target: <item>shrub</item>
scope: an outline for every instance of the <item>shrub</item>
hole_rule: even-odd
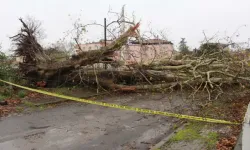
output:
[[[20,98],[24,98],[27,94],[27,92],[23,90],[20,90],[18,93],[18,97]]]
[[[10,80],[14,82],[15,82],[19,81],[19,77],[17,71],[14,67],[12,67],[11,59],[2,52],[0,50],[0,79],[8,81]],[[0,82],[0,87],[2,84],[2,86],[5,84],[1,83]]]
[[[6,96],[0,94],[0,101],[2,101],[6,99]]]
[[[195,55],[197,56],[206,55],[206,57],[216,57],[214,56],[213,55],[211,56],[208,55],[218,52],[222,52],[224,53],[219,53],[215,56],[219,58],[222,58],[226,56],[224,55],[228,56],[230,55],[229,52],[228,48],[227,50],[228,45],[227,44],[217,43],[204,43],[206,44],[202,44],[199,49],[200,50],[197,50]]]

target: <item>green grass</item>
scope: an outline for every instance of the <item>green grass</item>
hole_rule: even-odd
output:
[[[173,128],[175,131],[178,127],[178,125],[176,124],[175,125],[174,123]]]
[[[210,149],[214,149],[215,146],[217,142],[219,137],[218,133],[214,132],[210,132],[206,135],[208,136],[203,136],[203,139],[206,144],[208,150],[209,149],[210,150]]]
[[[177,132],[176,135],[173,136],[170,140],[171,142],[186,141],[190,141],[194,140],[199,139],[201,138],[201,134],[200,136],[199,132],[201,128],[202,127],[196,124],[191,124],[187,126],[183,129]]]
[[[34,109],[37,109],[41,111],[45,110],[47,107],[48,109],[47,105],[38,105],[40,106],[34,105],[36,104],[28,101],[23,101],[23,104],[27,107]],[[23,107],[22,109],[24,109]]]
[[[24,108],[19,106],[17,106],[16,109],[17,112],[20,113],[24,111]]]
[[[40,111],[42,111],[46,109],[46,106],[44,105],[40,105],[39,108]]]
[[[34,103],[27,101],[23,101],[23,104],[28,107],[35,108],[36,107]]]
[[[179,131],[170,139],[168,143],[184,141],[190,141],[199,140],[203,143],[204,143],[208,150],[214,149],[219,136],[218,133],[214,132],[209,132],[206,134],[201,134],[201,130],[204,128],[206,128],[205,124],[201,123],[191,123],[188,125],[183,129]]]

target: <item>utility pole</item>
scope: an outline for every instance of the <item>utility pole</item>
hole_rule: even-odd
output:
[[[124,11],[125,5],[123,5],[121,12],[121,20],[120,18],[121,25],[120,34],[122,35],[125,31],[126,28],[125,23],[125,9]],[[106,18],[104,18],[104,45],[106,48],[107,44],[107,34],[106,36],[107,29],[107,25]],[[124,58],[123,57],[123,53],[121,49],[120,54],[120,59]],[[107,64],[104,64],[104,68],[107,69]],[[108,25],[108,26],[112,24],[113,23],[109,24]]]
[[[104,18],[104,45],[106,48],[107,44],[107,37],[106,33],[107,29],[106,18]],[[107,65],[105,64],[104,63],[104,68],[107,69]]]
[[[106,44],[107,40],[107,36],[106,33],[107,29],[106,31],[107,26],[106,23],[106,18],[104,18],[104,46],[106,46],[107,42]]]
[[[120,22],[121,20],[121,24],[120,35],[122,35],[125,31],[125,27],[126,29],[125,24],[125,5],[122,6],[121,14],[121,18]],[[123,56],[123,51],[121,48],[120,53],[120,60],[122,60]]]
[[[125,5],[123,5],[121,12],[121,25],[120,34],[123,34],[125,31],[125,12],[124,8],[125,10]]]

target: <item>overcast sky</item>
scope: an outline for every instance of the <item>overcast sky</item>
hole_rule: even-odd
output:
[[[52,43],[65,36],[64,32],[73,28],[73,23],[79,16],[83,24],[94,22],[103,23],[103,18],[107,17],[109,8],[111,7],[113,11],[120,12],[122,5],[126,4],[125,10],[126,14],[130,15],[134,12],[137,20],[141,22],[141,28],[144,30],[151,28],[155,30],[165,30],[168,39],[177,45],[182,37],[186,38],[188,45],[193,48],[198,47],[200,41],[204,40],[204,36],[202,32],[204,30],[208,37],[212,36],[218,32],[218,38],[232,35],[237,29],[240,35],[236,38],[237,33],[234,38],[235,41],[247,41],[250,36],[250,0],[167,0],[92,0],[1,0],[0,7],[0,18],[1,22],[0,29],[0,42],[5,50],[9,49],[10,45],[10,41],[8,37],[14,35],[20,27],[19,17],[31,16],[42,22],[42,26],[46,34],[46,39],[42,42],[45,44]],[[88,30],[90,32],[86,38],[93,40],[102,37],[103,29],[99,27],[92,28]]]

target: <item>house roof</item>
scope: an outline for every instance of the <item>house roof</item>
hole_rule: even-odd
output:
[[[166,40],[158,39],[150,39],[146,40],[143,40],[142,43],[144,45],[149,45],[164,44],[174,44],[171,42]],[[142,44],[138,41],[132,41],[129,43],[134,44]]]

